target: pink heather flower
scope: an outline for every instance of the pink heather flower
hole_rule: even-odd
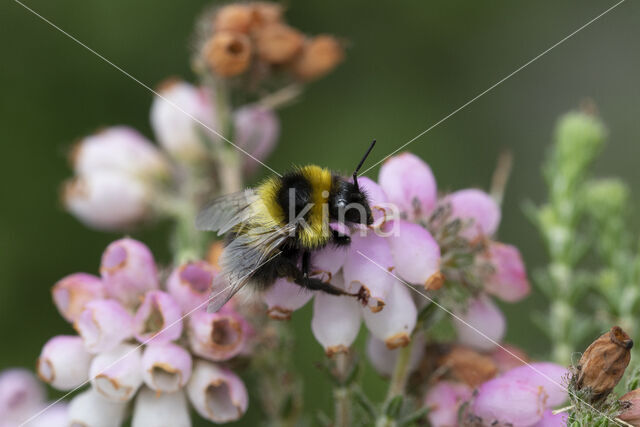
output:
[[[142,373],[143,379],[147,386],[155,391],[171,393],[179,390],[186,385],[191,376],[192,366],[192,358],[188,351],[178,345],[171,343],[161,344],[153,343],[146,346],[142,356]]]
[[[552,407],[560,405],[566,401],[568,396],[565,383],[569,373],[568,369],[562,366],[548,362],[537,362],[515,368],[505,373],[502,378],[513,380],[518,380],[529,384],[539,389],[543,389],[547,396],[546,405]]]
[[[399,349],[390,350],[384,342],[370,335],[367,338],[366,351],[367,357],[370,362],[378,374],[385,377],[390,377],[393,373]],[[417,334],[414,336],[415,342],[412,346],[409,365],[409,372],[415,371],[424,353],[424,349],[425,339],[423,334]]]
[[[491,356],[495,363],[500,373],[503,373],[527,363],[529,359],[528,355],[521,349],[509,344],[502,343],[501,346],[496,347]]]
[[[183,391],[171,393],[158,393],[150,389],[143,387],[136,397],[131,426],[134,427],[162,427],[166,426],[177,427],[191,427],[191,422],[187,402]]]
[[[330,295],[325,293],[320,292],[315,295],[313,306],[313,315],[311,325],[312,331],[316,339],[323,347],[328,356],[338,353],[347,352],[357,337],[361,322],[360,304],[351,297]],[[332,282],[335,286],[343,288],[343,280],[340,274],[333,278]]]
[[[11,421],[18,425],[25,421],[39,411],[45,402],[45,392],[44,388],[37,380],[32,373],[24,369],[10,369],[0,373],[0,421],[6,421],[9,426]]]
[[[387,195],[379,184],[368,178],[363,176],[364,177],[358,177],[358,182],[360,187],[367,196],[374,221],[372,225],[373,228],[377,228],[383,225],[386,221],[391,220],[399,216],[399,212],[392,206]]]
[[[630,407],[622,412],[619,417],[622,420],[631,424],[636,425],[640,423],[640,389],[635,389],[623,395],[619,400],[622,402],[628,402],[632,405]]]
[[[389,349],[393,349],[406,346],[409,342],[417,321],[417,309],[408,289],[408,285],[395,281],[391,287],[386,299],[386,303],[383,310],[376,312],[364,309],[362,310],[365,323],[372,335],[378,339],[384,341],[386,345]],[[388,276],[384,271],[378,274],[383,274]]]
[[[53,301],[60,313],[67,321],[72,322],[84,311],[86,304],[90,301],[96,299],[101,299],[105,297],[104,287],[101,279],[93,275],[82,273],[76,273],[65,277],[56,283],[52,290]]]
[[[127,406],[125,403],[115,402],[105,398],[92,388],[90,388],[76,396],[70,401],[68,414],[69,418],[68,422],[68,426],[114,427],[120,427],[124,419]]]
[[[470,301],[466,311],[455,311],[457,318],[453,318],[458,337],[458,342],[465,345],[481,351],[490,351],[497,345],[493,342],[500,342],[504,337],[506,326],[506,321],[503,314],[491,299],[485,295],[481,295],[477,299]],[[478,331],[487,336],[481,335]]]
[[[301,308],[313,297],[314,293],[304,289],[284,278],[279,278],[274,284],[267,288],[263,295],[264,300],[268,307],[268,314],[270,318],[281,320],[286,320],[290,319],[292,312]]]
[[[188,324],[188,337],[192,352],[197,355],[213,361],[222,361],[230,359],[237,355],[242,351],[246,341],[248,329],[245,319],[243,318],[231,308],[226,305],[223,309],[215,313],[210,313],[203,310],[194,312],[190,317]]]
[[[491,380],[481,385],[471,407],[471,412],[482,419],[485,425],[491,425],[495,422],[525,427],[534,425],[541,420],[546,407],[547,395],[543,389],[536,387],[529,382],[503,376]]]
[[[78,177],[68,181],[64,185],[62,195],[63,202],[67,210],[75,216],[83,223],[90,227],[103,230],[119,230],[129,228],[143,220],[150,212],[153,194],[151,187],[146,185],[135,178],[120,173],[108,171],[99,171],[89,175]]]
[[[163,84],[158,91],[161,96],[156,96],[152,104],[150,114],[151,124],[158,141],[168,153],[180,160],[191,162],[202,160],[207,152],[206,142],[202,139],[205,137],[209,140],[216,140],[220,138],[199,123],[194,118],[205,124],[210,128],[216,130],[215,115],[208,93],[187,83],[179,81],[171,81]]]
[[[387,238],[391,251],[395,268],[394,273],[410,283],[417,284],[426,285],[431,277],[440,271],[440,249],[436,241],[426,229],[420,225],[406,221],[401,220],[397,226],[398,233],[393,233]],[[393,223],[388,225],[393,228]]]
[[[248,404],[248,394],[242,380],[230,371],[209,362],[200,360],[195,363],[193,374],[186,388],[188,397],[196,410],[205,419],[218,423],[224,423],[237,420],[246,412]]]
[[[313,253],[311,258],[312,274],[324,280],[329,281],[331,280],[332,276],[336,275],[343,266],[347,255],[347,250],[344,248],[337,248],[330,245],[322,249]],[[340,233],[348,235],[348,231],[337,228]]]
[[[33,418],[26,425],[28,427],[69,427],[69,405],[65,402],[60,402],[54,404],[46,409],[46,411],[42,412],[34,418],[33,417],[39,412],[33,412],[29,418]]]
[[[210,264],[204,261],[196,261],[188,263],[182,265],[173,270],[166,283],[167,290],[178,303],[185,314],[189,313],[199,307],[206,305],[207,299],[211,291],[213,281],[217,273],[216,269]]]
[[[412,220],[422,217],[427,217],[435,207],[437,198],[437,190],[435,178],[429,166],[418,157],[410,153],[405,152],[387,159],[381,167],[379,175],[379,183],[391,202],[397,206],[402,214],[406,215],[407,219]]]
[[[494,295],[507,302],[518,302],[530,293],[530,286],[527,276],[524,264],[519,251],[515,246],[490,241],[488,249],[488,261],[494,266],[494,272],[487,280],[484,287],[487,292]]]
[[[71,390],[83,384],[88,378],[88,372],[92,356],[86,350],[81,337],[61,335],[52,338],[45,344],[39,357],[37,363],[37,370],[40,378],[58,390]]]
[[[90,367],[90,374],[92,387],[103,396],[113,401],[121,402],[125,402],[131,399],[143,382],[142,376],[141,353],[140,349],[136,345],[130,344],[122,344],[117,347],[109,351],[98,354],[93,360]]]
[[[74,327],[82,338],[86,348],[91,353],[97,353],[113,349],[120,343],[133,335],[133,317],[117,301],[110,299],[94,300],[87,303],[85,309],[75,321]]]
[[[125,238],[112,242],[105,250],[102,256],[100,271],[108,295],[119,300],[127,307],[136,307],[141,301],[143,296],[147,291],[157,289],[159,285],[156,265],[153,255],[147,246],[141,242],[130,238]]]
[[[274,112],[268,109],[258,105],[248,105],[242,107],[235,111],[234,115],[235,137],[234,142],[243,149],[259,160],[264,160],[272,151],[275,146],[280,133],[280,124],[278,119]],[[244,162],[244,167],[246,173],[253,174],[259,165],[253,158],[246,156]]]
[[[468,239],[471,240],[481,236],[492,236],[497,230],[500,222],[501,216],[500,208],[492,197],[488,194],[480,190],[474,189],[463,189],[455,192],[447,196],[444,201],[451,204],[452,212],[452,217],[472,221],[470,227],[464,230],[461,234]]]
[[[85,138],[77,144],[72,154],[73,169],[80,175],[90,175],[100,171],[115,172],[141,177],[156,175],[167,175],[169,171],[169,165],[167,161],[156,147],[136,130],[125,126],[114,126],[106,129]]]
[[[432,427],[452,427],[458,425],[458,415],[460,406],[471,398],[472,394],[471,388],[465,384],[448,381],[440,381],[434,387],[430,388],[425,398],[425,406],[431,409],[427,416]]]
[[[567,423],[567,413],[559,413],[555,415],[551,409],[545,411],[542,418],[539,422],[534,425],[534,427],[566,427]]]
[[[183,327],[182,320],[182,314],[179,304],[167,293],[157,290],[147,292],[143,302],[138,309],[134,317],[134,329],[136,338],[143,344],[152,339],[154,343],[164,343],[175,340],[181,336]]]
[[[396,280],[390,275],[385,273],[382,268],[390,270],[393,266],[393,260],[387,239],[379,236],[374,233],[369,233],[363,237],[358,233],[354,233],[343,269],[346,289],[350,292],[358,292],[363,286],[369,295],[369,308],[375,312],[380,311],[385,306],[387,295]]]

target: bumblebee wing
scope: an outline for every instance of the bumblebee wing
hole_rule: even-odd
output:
[[[258,269],[273,259],[280,255],[280,248],[287,238],[293,235],[295,229],[295,225],[287,225],[283,227],[258,227],[250,229],[246,233],[239,235],[226,246],[220,257],[219,261],[222,271],[218,283],[214,282],[213,290],[208,308],[208,312],[216,312],[232,297],[247,284]]]
[[[196,219],[196,228],[200,230],[218,231],[218,235],[222,235],[237,225],[247,222],[251,217],[252,213],[251,205],[259,200],[257,192],[253,189],[247,189],[242,191],[219,197],[210,202],[207,206],[200,211]]]

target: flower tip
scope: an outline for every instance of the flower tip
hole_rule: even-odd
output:
[[[445,282],[446,278],[442,272],[438,271],[430,276],[425,283],[424,288],[426,291],[433,290],[437,290],[441,289]]]
[[[213,35],[209,41],[204,46],[203,55],[211,70],[220,76],[225,77],[232,77],[243,73],[248,67],[250,63],[252,52],[252,47],[251,42],[248,36],[239,32],[225,31],[219,31]]]
[[[404,332],[400,332],[387,338],[384,342],[389,350],[398,349],[396,348],[406,347],[410,343],[411,339],[408,333]]]

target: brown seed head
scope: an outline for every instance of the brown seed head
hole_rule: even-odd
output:
[[[334,69],[344,58],[344,52],[342,46],[335,37],[327,35],[320,35],[309,40],[305,45],[301,53],[296,59],[293,65],[293,71],[301,80],[313,80],[322,77]]]
[[[634,343],[627,334],[618,326],[613,326],[611,330],[598,338],[584,352],[578,364],[577,373],[576,389],[590,389],[594,396],[594,400],[598,400],[607,396],[620,381],[630,361],[630,350]]]
[[[251,3],[253,14],[253,23],[254,29],[262,27],[268,24],[276,23],[282,20],[283,8],[280,4],[265,2],[255,2]]]
[[[228,31],[248,33],[254,20],[254,15],[253,8],[246,4],[230,4],[219,9],[215,15],[214,20],[214,31]]]
[[[290,60],[301,50],[304,43],[303,35],[295,29],[284,24],[278,23],[272,23],[257,31],[255,36],[256,40],[258,54],[260,58],[270,63],[277,64],[281,64]]]
[[[221,31],[215,33],[209,41],[205,44],[203,52],[204,58],[211,69],[217,74],[223,77],[228,77],[235,76],[244,72],[250,64],[252,47],[249,37],[242,33],[227,31]]]
[[[498,369],[493,359],[489,356],[483,355],[471,349],[461,346],[457,346],[452,348],[450,352],[440,358],[439,363],[440,367],[445,367],[451,375],[456,379],[467,384],[473,388],[492,378],[497,374]]]

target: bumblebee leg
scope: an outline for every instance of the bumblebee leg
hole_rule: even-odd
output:
[[[357,296],[347,292],[331,284],[316,278],[309,277],[310,269],[310,253],[306,250],[302,255],[302,269],[299,268],[293,260],[289,260],[280,263],[279,274],[285,277],[289,277],[293,282],[302,287],[311,290],[317,290],[325,292],[332,295],[342,295]]]
[[[351,243],[351,239],[350,236],[343,234],[336,230],[332,230],[332,239],[335,244],[339,246],[347,246]]]

